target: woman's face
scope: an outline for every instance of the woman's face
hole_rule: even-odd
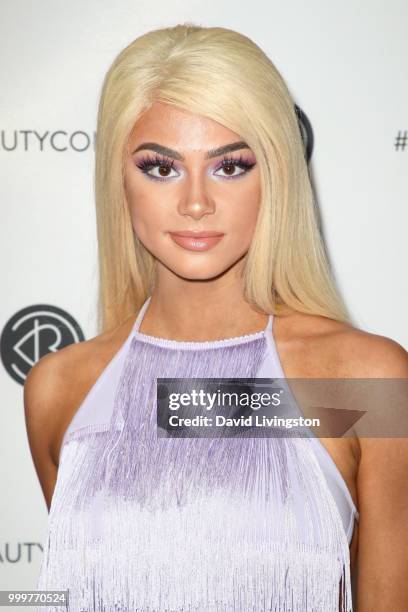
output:
[[[130,137],[125,167],[125,191],[134,230],[141,242],[156,259],[158,264],[186,279],[210,279],[223,273],[242,260],[249,248],[257,219],[261,194],[259,168],[254,154],[236,133],[212,120],[163,103],[155,103],[136,123]],[[197,232],[192,238],[176,236],[177,232]],[[200,238],[200,233],[211,232],[218,234],[216,238]]]

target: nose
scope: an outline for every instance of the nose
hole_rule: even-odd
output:
[[[214,214],[216,208],[214,200],[209,192],[209,187],[206,183],[206,179],[199,172],[189,175],[183,186],[183,190],[180,196],[178,207],[178,213],[184,216],[189,216],[194,219],[200,219],[206,215]]]

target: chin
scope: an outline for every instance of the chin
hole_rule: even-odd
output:
[[[215,262],[211,266],[208,262],[206,263],[197,261],[196,263],[191,262],[188,264],[182,265],[180,261],[176,263],[162,260],[161,263],[168,269],[181,278],[184,278],[190,280],[210,280],[224,273],[232,264],[229,262],[223,266],[219,261]]]

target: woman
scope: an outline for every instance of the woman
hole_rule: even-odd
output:
[[[335,287],[316,222],[313,195],[293,101],[280,74],[263,52],[247,37],[227,29],[180,25],[142,35],[121,52],[106,75],[98,114],[96,162],[96,196],[100,266],[100,336],[46,356],[31,370],[25,385],[26,420],[32,454],[50,513],[48,534],[38,589],[69,589],[73,610],[208,611],[219,610],[352,611],[351,578],[356,576],[358,612],[408,609],[407,570],[408,555],[406,478],[408,451],[405,441],[346,438],[246,437],[224,438],[160,436],[156,421],[157,378],[276,378],[408,377],[408,354],[396,341],[355,329]]]

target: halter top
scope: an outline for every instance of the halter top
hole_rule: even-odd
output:
[[[80,612],[351,612],[353,608],[351,588],[349,549],[354,523],[360,517],[346,484],[330,454],[316,436],[205,438],[159,437],[157,427],[157,378],[204,378],[235,377],[285,380],[272,330],[273,314],[263,331],[215,341],[177,341],[147,335],[138,331],[151,297],[146,298],[128,337],[98,378],[75,413],[62,440],[58,473],[49,513],[47,534],[37,585],[38,590],[69,590],[69,610]],[[61,606],[37,608],[42,612],[61,611]]]

